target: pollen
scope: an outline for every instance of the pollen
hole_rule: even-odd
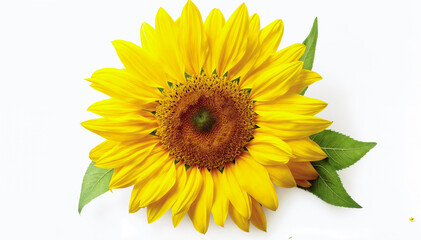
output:
[[[163,146],[167,147],[177,161],[182,161],[189,166],[205,167],[209,169],[216,168],[222,170],[226,163],[234,160],[244,149],[247,142],[251,140],[255,124],[255,114],[253,110],[253,103],[247,91],[239,88],[238,83],[229,81],[224,77],[200,75],[187,77],[183,84],[175,85],[168,89],[163,91],[164,98],[160,100],[156,112],[159,126],[156,133],[161,139]]]

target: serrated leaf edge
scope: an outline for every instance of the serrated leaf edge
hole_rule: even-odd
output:
[[[322,132],[326,131],[335,133],[349,138],[360,143],[371,144],[370,146],[367,146],[355,148],[342,148],[344,149],[336,148],[328,148],[319,146],[322,150],[325,149],[332,150],[336,150],[336,149],[344,151],[348,151],[358,149],[369,148],[367,152],[358,160],[350,165],[343,168],[338,169],[333,166],[333,167],[338,171],[349,168],[350,167],[357,163],[363,157],[373,149],[377,144],[377,142],[365,142],[357,140],[348,135],[329,129],[326,129]],[[328,157],[328,159],[333,161],[337,163],[329,154],[329,153],[324,151]],[[310,136],[311,141],[315,141],[315,138],[318,137],[316,133],[315,135]]]

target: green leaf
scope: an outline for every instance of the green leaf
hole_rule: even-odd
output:
[[[312,163],[314,167],[319,174],[319,178],[318,178],[309,182],[313,185],[308,188],[302,188],[305,190],[310,192],[314,194],[326,202],[333,205],[338,206],[353,208],[363,208],[353,200],[348,194],[344,188],[335,168],[329,164],[326,158],[325,160],[313,162]]]
[[[316,16],[312,28],[308,36],[303,42],[303,43],[306,47],[305,51],[303,55],[299,60],[304,62],[303,68],[308,70],[312,70],[314,60],[317,41],[318,35],[318,21]],[[299,94],[304,95],[308,87],[307,87]]]
[[[330,130],[327,130],[311,136],[310,138],[318,144],[328,157],[327,161],[337,170],[340,170],[348,167],[352,165],[362,158],[365,154],[373,148],[377,144],[374,142],[360,142],[340,133]]]
[[[83,179],[82,187],[79,202],[78,210],[79,214],[80,214],[84,206],[92,200],[102,194],[108,191],[108,186],[112,176],[114,169],[105,169],[94,166],[95,162],[91,162],[87,170]]]
[[[306,47],[305,51],[303,55],[300,60],[304,62],[303,68],[309,70],[311,70],[313,66],[314,59],[318,35],[318,20],[316,16],[312,28],[309,34],[305,40],[304,39],[303,43]]]

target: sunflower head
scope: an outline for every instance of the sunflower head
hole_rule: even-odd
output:
[[[133,187],[129,210],[135,212],[147,206],[147,216],[149,223],[155,221],[171,208],[174,226],[178,225],[185,215],[189,215],[195,228],[204,234],[207,230],[211,213],[216,224],[223,226],[228,213],[236,224],[244,231],[248,231],[250,222],[262,230],[266,230],[266,220],[262,207],[276,210],[278,203],[274,185],[290,188],[295,186],[310,187],[309,181],[319,176],[310,163],[327,157],[316,143],[308,137],[327,128],[332,122],[313,116],[326,107],[326,103],[298,94],[307,86],[321,79],[317,73],[303,69],[303,64],[300,60],[306,46],[297,43],[278,51],[283,32],[283,23],[279,19],[261,29],[258,14],[249,16],[246,6],[242,4],[227,21],[218,9],[212,10],[204,22],[198,8],[189,0],[183,10],[180,18],[174,21],[162,8],[158,11],[154,27],[144,22],[141,29],[141,46],[121,40],[112,42],[125,69],[99,69],[88,80],[93,88],[112,97],[94,104],[88,109],[103,117],[83,122],[83,126],[107,139],[91,151],[90,157],[100,168],[114,168],[109,189]]]

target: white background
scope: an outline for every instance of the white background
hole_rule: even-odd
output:
[[[421,103],[420,91],[421,85],[421,21],[418,15],[421,8],[419,1],[299,1],[246,1],[250,13],[259,13],[263,26],[280,17],[286,26],[281,48],[305,39],[316,15],[319,19],[319,36],[314,67],[325,79],[310,88],[306,95],[322,99],[330,104],[320,116],[334,121],[331,128],[363,141],[375,141],[379,144],[355,165],[340,172],[345,188],[364,209],[349,209],[331,206],[309,193],[298,189],[278,189],[279,209],[275,212],[267,211],[268,233],[262,232],[251,226],[250,233],[242,232],[228,219],[225,229],[215,225],[212,219],[207,235],[197,234],[187,216],[175,230],[169,213],[153,224],[147,224],[146,213],[142,210],[135,214],[127,213],[131,189],[119,190],[103,195],[87,205],[80,216],[77,211],[81,182],[89,162],[88,151],[102,140],[80,126],[80,122],[95,117],[85,109],[94,102],[106,98],[101,94],[94,91],[84,79],[97,69],[105,67],[122,67],[110,42],[116,39],[128,40],[139,44],[139,29],[142,22],[154,23],[154,17],[159,7],[163,7],[176,19],[180,14],[186,0],[174,1],[157,0],[141,1],[114,0],[82,1],[34,1],[1,1],[0,6],[0,223],[0,239],[234,239],[384,239],[421,239],[421,160],[419,152],[421,148]],[[242,1],[195,1],[205,19],[212,7],[220,8],[227,18]],[[408,221],[411,216],[415,218],[414,222]]]

